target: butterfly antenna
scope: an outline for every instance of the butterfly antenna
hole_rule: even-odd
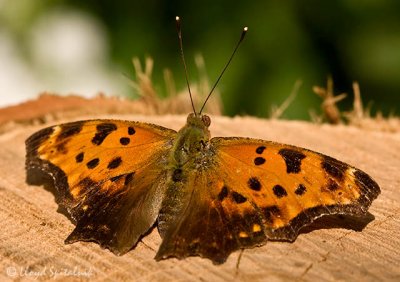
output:
[[[219,82],[223,75],[233,58],[238,48],[243,40],[245,36],[247,31],[248,31],[248,27],[244,27],[240,38],[233,52],[224,68],[218,78],[211,90],[204,102],[200,110],[199,114],[201,114],[206,104],[214,90]]]
[[[178,34],[180,50],[181,57],[184,68],[186,81],[188,90],[189,92],[191,103],[195,116],[197,116],[197,112],[196,112],[195,108],[191,91],[189,83],[189,81],[186,63],[185,60],[183,49],[182,39],[181,24],[180,18],[177,15],[176,18],[176,25]]]

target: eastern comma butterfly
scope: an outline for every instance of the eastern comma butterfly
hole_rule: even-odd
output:
[[[156,255],[156,260],[174,257],[181,259],[190,256],[199,256],[210,259],[216,264],[224,262],[230,254],[236,250],[262,245],[268,240],[281,240],[294,241],[300,229],[323,215],[342,214],[360,216],[366,214],[371,203],[381,191],[376,182],[363,171],[328,156],[302,148],[263,140],[235,137],[227,138],[215,137],[210,139],[210,117],[194,110],[188,116],[186,125],[178,131],[147,123],[117,120],[89,120],[61,124],[40,130],[26,140],[26,169],[40,169],[52,177],[60,199],[59,204],[66,208],[76,223],[76,227],[64,242],[93,241],[119,255],[123,255],[135,246],[143,235],[156,225],[162,238],[162,243]],[[177,18],[178,32],[182,58],[183,52],[179,18]],[[246,28],[227,65],[232,58],[247,29]]]

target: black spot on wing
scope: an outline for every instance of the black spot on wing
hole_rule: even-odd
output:
[[[118,175],[110,178],[111,183],[112,182],[115,182],[121,179],[126,175],[124,174],[120,175]]]
[[[247,201],[247,198],[240,194],[234,191],[231,194],[234,201],[239,204],[243,203]]]
[[[266,148],[265,146],[260,146],[256,149],[256,153],[258,154],[262,154]]]
[[[83,161],[84,157],[84,153],[82,152],[80,153],[77,155],[76,155],[75,159],[77,163],[81,163]]]
[[[327,183],[321,187],[321,192],[327,192],[329,193],[337,191],[340,187],[340,183],[339,185],[333,178],[329,178],[327,181]]]
[[[285,189],[285,188],[280,185],[276,185],[273,187],[273,191],[275,195],[279,198],[281,198],[288,195],[286,190]]]
[[[121,157],[116,157],[110,161],[107,167],[109,169],[114,169],[118,167],[119,167],[122,162],[122,161]]]
[[[256,157],[254,160],[254,164],[258,166],[259,165],[261,165],[265,163],[266,162],[265,158],[261,157]]]
[[[321,164],[322,167],[326,173],[327,173],[334,178],[339,181],[343,181],[344,179],[345,173],[349,166],[348,165],[333,158],[328,156],[323,156],[323,160]]]
[[[60,141],[77,134],[81,132],[84,122],[82,121],[76,121],[78,122],[74,122],[60,125],[61,130],[58,136],[57,137],[57,141]]]
[[[117,130],[117,126],[115,124],[111,123],[102,123],[96,126],[97,131],[95,135],[92,139],[92,143],[96,145],[101,145],[107,136],[112,132],[116,130]]]
[[[128,185],[132,180],[133,178],[134,172],[130,172],[132,173],[123,174],[112,177],[110,179],[111,182],[115,182],[125,177],[124,184],[124,185]]]
[[[247,183],[250,189],[254,190],[255,191],[260,191],[261,189],[261,184],[257,177],[251,177],[250,179],[249,177],[248,183]]]
[[[120,138],[120,144],[125,146],[129,144],[130,142],[130,138],[125,137],[121,137],[123,138]]]
[[[68,140],[64,140],[60,142],[56,145],[56,149],[59,153],[63,154],[67,154],[68,152],[68,151],[66,147],[67,142],[68,144]]]
[[[128,127],[128,134],[131,135],[135,134],[136,131],[135,131],[134,127]]]
[[[96,158],[91,160],[86,164],[89,169],[92,169],[96,167],[99,163],[99,158]]]
[[[298,151],[292,149],[288,149],[284,148],[279,151],[279,153],[282,157],[286,163],[287,173],[299,173],[301,170],[301,163],[302,161],[306,156],[302,153]]]
[[[331,191],[335,191],[339,189],[341,187],[337,184],[338,183],[332,180],[329,180],[327,185],[327,189]]]
[[[132,182],[135,172],[130,172],[132,173],[128,173],[125,178],[124,183],[124,185],[127,185]]]
[[[219,194],[218,195],[218,199],[219,201],[223,201],[228,195],[228,190],[227,186],[224,185],[221,190]]]
[[[295,194],[300,196],[304,194],[305,193],[307,189],[306,188],[303,184],[298,184],[300,185],[296,188],[295,193]]]

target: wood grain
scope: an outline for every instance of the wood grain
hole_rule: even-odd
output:
[[[208,260],[195,257],[180,261],[175,259],[158,262],[152,260],[161,241],[156,228],[128,253],[120,258],[92,243],[79,243],[64,245],[64,240],[73,229],[73,225],[65,215],[58,212],[53,193],[40,186],[26,185],[24,168],[25,156],[24,140],[32,133],[46,126],[61,122],[91,118],[117,118],[151,122],[178,130],[184,123],[187,116],[77,115],[71,118],[48,122],[41,125],[16,124],[1,133],[0,138],[0,280],[32,280],[37,277],[40,281],[63,279],[101,281],[107,280],[138,281],[289,281],[400,281],[400,173],[400,133],[390,133],[362,130],[355,127],[320,125],[296,121],[273,121],[251,118],[212,117],[211,133],[215,136],[245,136],[292,144],[318,151],[349,163],[365,171],[373,177],[381,187],[382,193],[370,208],[371,215],[361,218],[347,218],[337,217],[321,219],[309,227],[305,228],[294,243],[268,242],[265,246],[244,251],[237,270],[236,266],[240,252],[233,253],[225,264],[216,267]]]

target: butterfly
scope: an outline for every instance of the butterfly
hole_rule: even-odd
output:
[[[51,176],[59,194],[59,204],[67,210],[76,223],[76,227],[66,239],[66,244],[81,241],[93,241],[119,255],[123,255],[133,248],[143,236],[156,225],[162,238],[162,242],[155,257],[159,261],[171,257],[182,259],[192,255],[210,259],[215,264],[223,263],[236,250],[263,245],[269,240],[295,241],[300,229],[324,215],[340,214],[361,216],[366,214],[371,202],[381,193],[378,184],[366,173],[334,158],[303,148],[257,139],[233,137],[228,138],[212,137],[209,130],[211,118],[202,112],[205,102],[202,109],[189,114],[186,123],[178,132],[157,125],[140,122],[117,120],[89,120],[66,123],[46,128],[35,133],[26,140],[26,167],[28,171],[38,169]]]

